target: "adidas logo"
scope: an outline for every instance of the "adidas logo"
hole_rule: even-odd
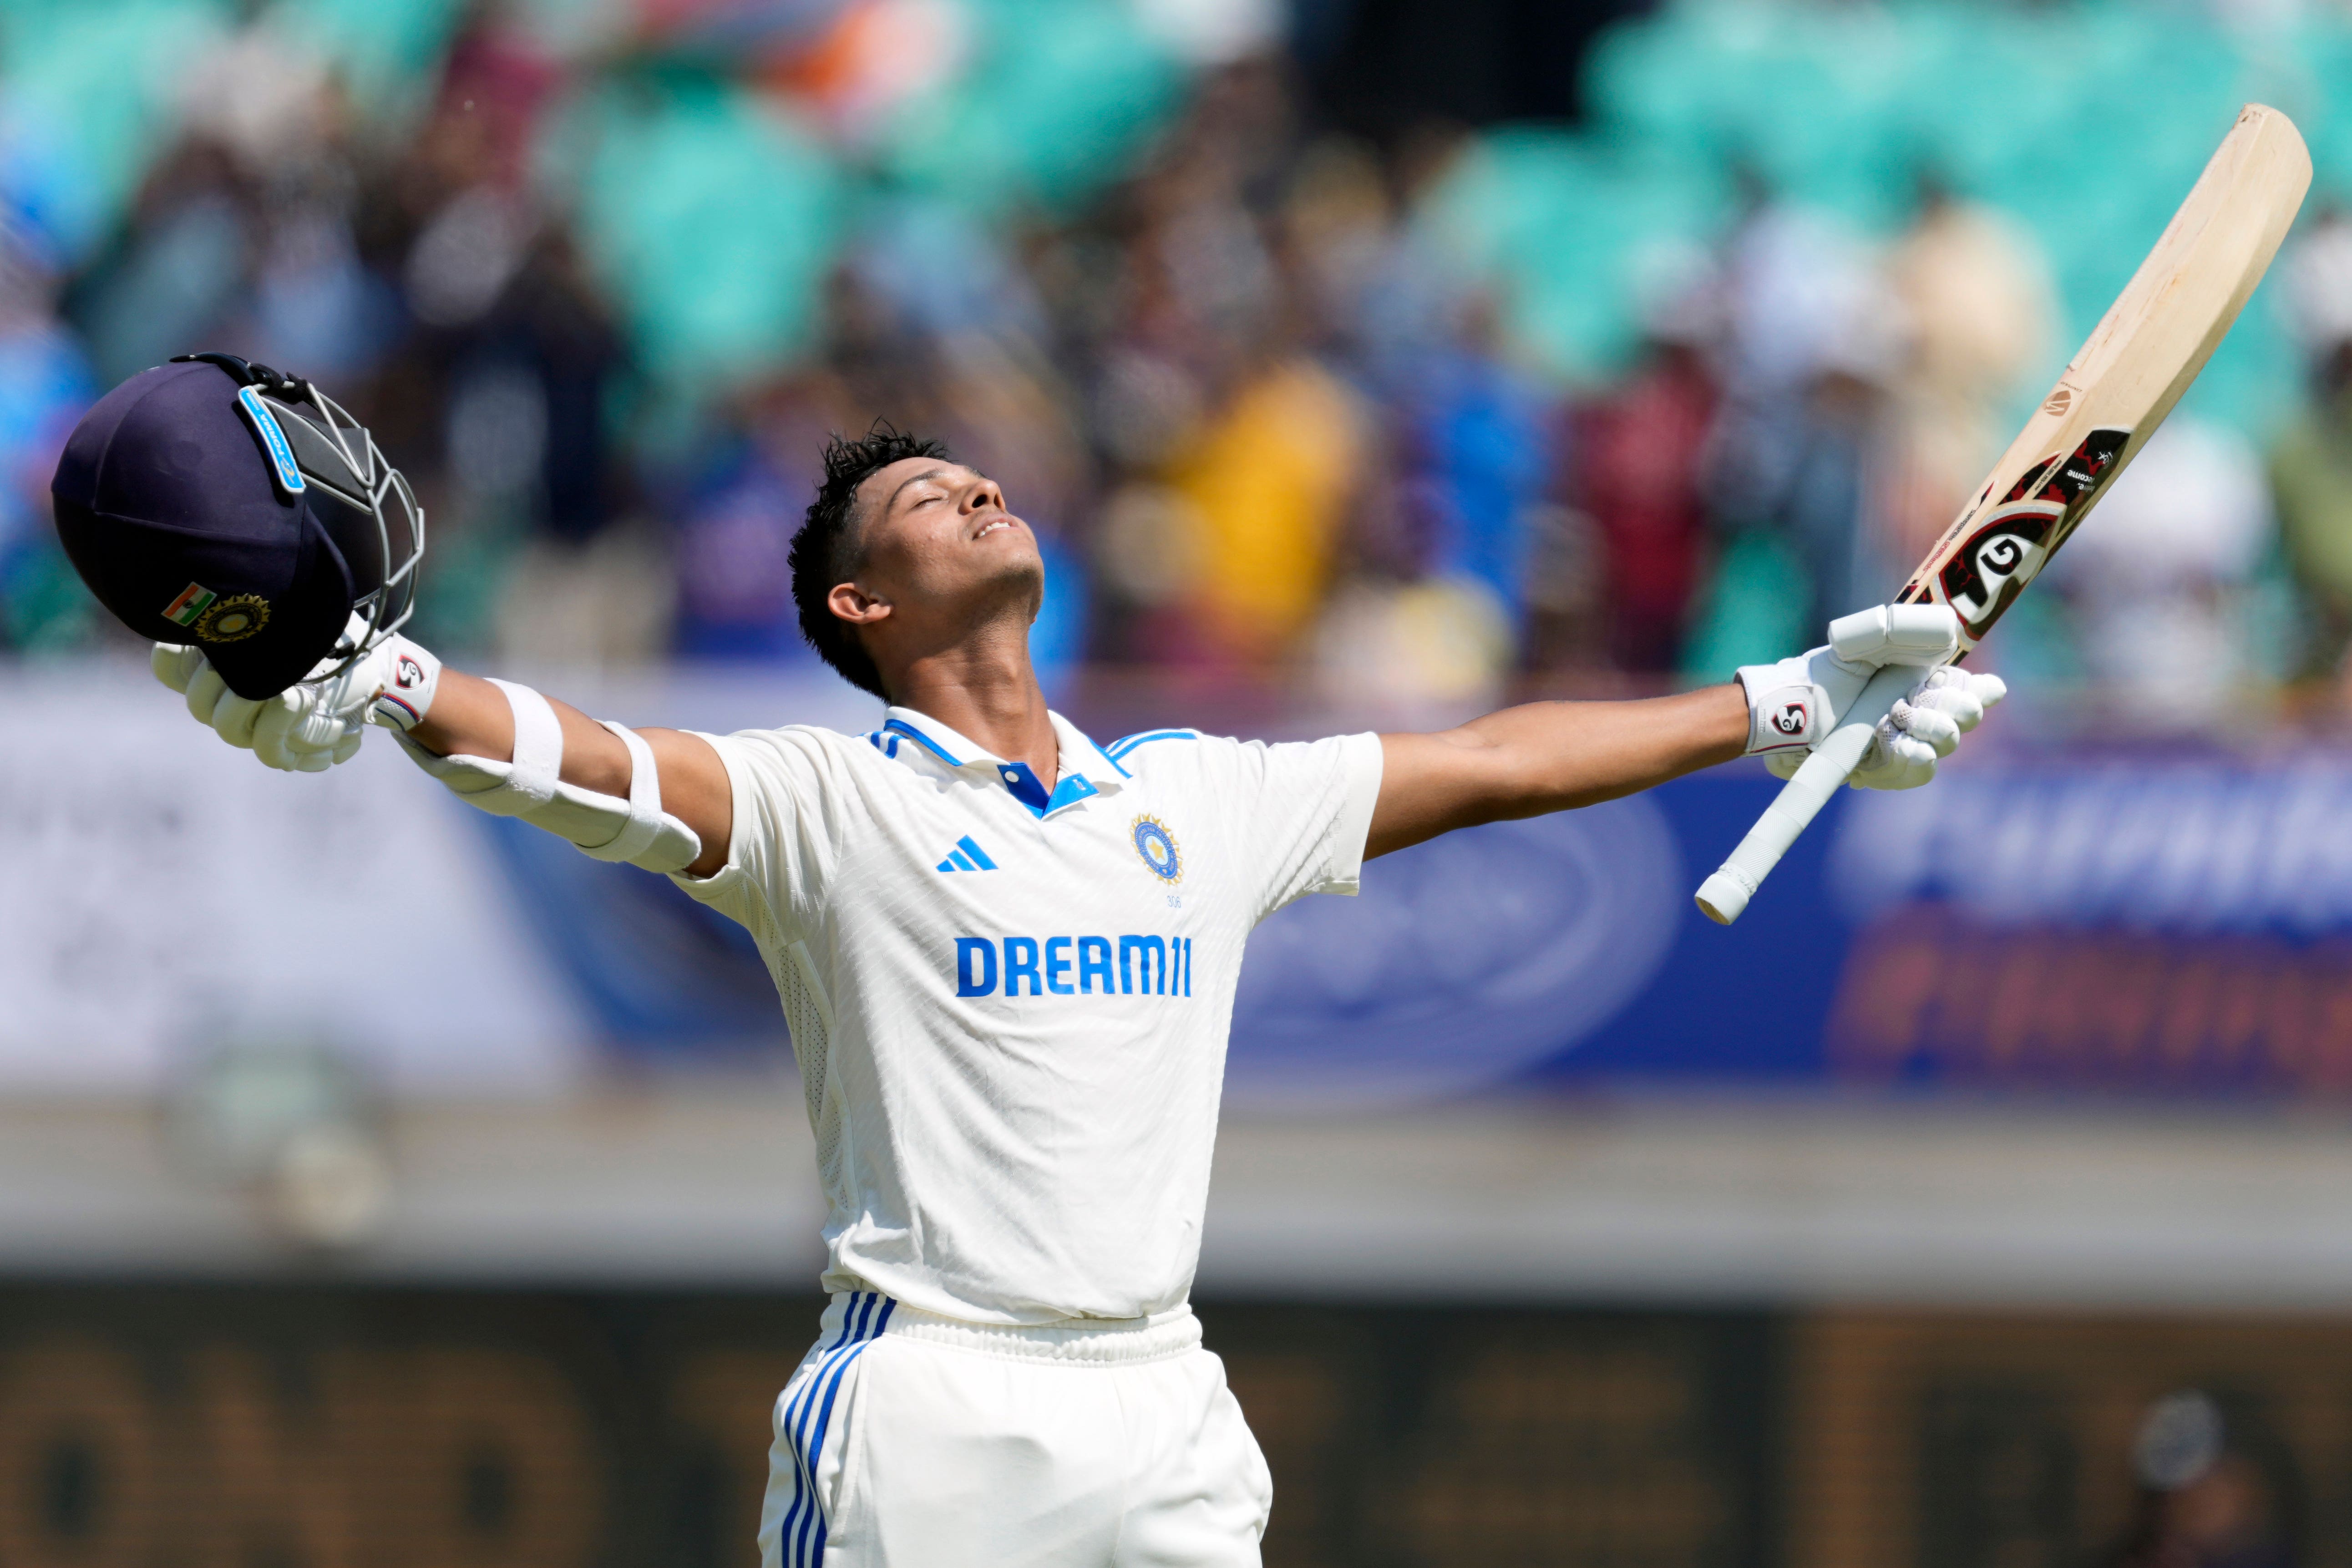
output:
[[[969,835],[960,838],[947,858],[939,863],[935,869],[941,872],[987,870],[997,869],[996,866]]]

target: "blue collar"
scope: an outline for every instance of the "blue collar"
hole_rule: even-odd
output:
[[[998,758],[940,721],[908,707],[890,706],[878,736],[904,737],[950,768],[988,774],[1041,818],[1099,794],[1117,791],[1130,776],[1093,741],[1059,714],[1048,712],[1058,743],[1059,780],[1050,795],[1034,772],[1025,764]]]

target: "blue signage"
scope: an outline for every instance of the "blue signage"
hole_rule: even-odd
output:
[[[1584,811],[1458,833],[1370,863],[1359,898],[1304,898],[1254,935],[1236,1002],[1229,1082],[1236,1106],[1341,1111],[1485,1094],[1623,1084],[2058,1094],[2313,1096],[2352,1090],[2352,759],[2332,754],[2263,762],[2131,754],[2060,766],[2017,760],[1966,765],[1918,792],[1843,794],[1799,843],[1734,928],[1698,917],[1689,895],[1780,787],[1757,767],[1730,767]],[[738,929],[654,878],[613,873],[530,828],[490,823],[542,931],[624,1055],[683,1060],[777,1046],[782,1025],[759,958]],[[962,984],[989,982],[975,942]]]

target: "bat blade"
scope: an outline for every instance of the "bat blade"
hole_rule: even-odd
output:
[[[2308,152],[2288,117],[2263,105],[2248,105],[2129,283],[2077,352],[2035,414],[1897,596],[1900,603],[1949,603],[1962,622],[1964,650],[1973,648],[2143,447],[2210,357],[2266,270],[2300,206],[2312,175]]]
[[[1898,602],[1948,604],[1961,623],[1960,658],[1976,647],[2130,463],[2206,363],[2268,268],[2301,205],[2312,174],[2308,151],[2287,116],[2259,103],[2246,107],[2155,246],[2003,457],[1896,596]],[[1874,729],[1902,694],[1903,679],[1876,678],[1696,898],[1701,911],[1721,924],[1737,919],[1772,867],[1859,763]]]

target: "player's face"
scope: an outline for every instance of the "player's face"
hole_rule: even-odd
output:
[[[890,601],[900,617],[944,612],[952,616],[992,613],[1007,600],[1024,605],[1033,616],[1043,584],[1043,564],[1034,535],[1025,521],[1007,510],[1003,492],[993,481],[965,466],[932,458],[907,458],[876,472],[861,485],[859,513],[863,562],[856,579],[865,589]]]

